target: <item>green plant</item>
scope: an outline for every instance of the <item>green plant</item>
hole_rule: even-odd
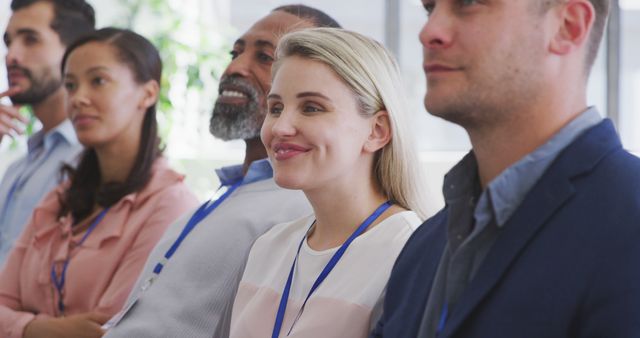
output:
[[[145,36],[153,42],[160,52],[163,63],[163,74],[160,97],[158,104],[160,131],[161,136],[165,141],[173,125],[175,113],[184,113],[184,107],[177,107],[174,102],[172,94],[177,86],[184,85],[183,93],[196,92],[201,99],[203,106],[211,107],[215,96],[218,79],[227,63],[229,46],[216,46],[211,39],[212,34],[207,27],[206,13],[201,13],[195,22],[185,17],[184,11],[166,0],[118,0],[126,15],[113,25],[123,26],[133,30]],[[189,36],[181,34],[181,30],[186,23],[197,28],[190,31]],[[194,0],[181,5],[197,5],[204,0]],[[196,34],[198,39],[193,39],[192,34]]]
[[[12,139],[9,145],[9,150],[15,150],[18,146],[22,138],[27,138],[31,136],[34,132],[34,130],[38,121],[34,114],[31,106],[25,105],[20,108],[20,114],[28,119],[28,123],[24,127],[24,132],[23,136],[16,138]]]

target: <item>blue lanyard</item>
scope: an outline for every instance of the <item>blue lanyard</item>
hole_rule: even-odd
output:
[[[375,210],[352,234],[342,245],[336,252],[324,268],[312,286],[297,316],[300,316],[304,309],[308,300],[337,264],[351,243],[360,235],[385,211],[391,206],[391,201],[386,201]],[[283,322],[293,278],[293,273],[300,251],[302,245],[307,237],[306,233],[300,243],[289,274],[280,302],[272,334],[272,338],[278,338],[280,333]],[[293,328],[293,324],[288,332],[287,337]]]
[[[54,285],[57,290],[58,296],[58,308],[61,314],[63,314],[65,309],[63,298],[63,288],[64,290],[66,272],[70,261],[70,257],[67,257],[63,264],[63,267],[61,272],[60,277],[57,276],[55,267],[56,267],[55,261],[52,265],[51,270],[51,278]],[[106,208],[96,217],[87,230],[79,242],[77,246],[81,246],[96,227],[102,220],[108,212],[109,208]]]
[[[230,196],[238,187],[242,185],[243,181],[242,178],[229,187],[227,191],[219,198],[213,202],[209,201],[206,202],[199,207],[189,220],[176,240],[165,254],[163,260],[157,263],[153,270],[153,272],[156,276],[160,274],[164,266],[177,250],[179,248],[183,241],[196,226],[200,222],[212,212]]]
[[[445,325],[448,318],[448,305],[445,303],[442,310],[436,333],[439,334],[444,330]]]

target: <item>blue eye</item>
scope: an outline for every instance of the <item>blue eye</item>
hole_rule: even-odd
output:
[[[318,106],[314,105],[308,105],[310,104],[303,106],[303,112],[306,113],[311,114],[320,112],[324,111],[324,109]]]
[[[274,104],[269,107],[269,114],[274,115],[280,115],[283,109],[282,105],[280,104]]]

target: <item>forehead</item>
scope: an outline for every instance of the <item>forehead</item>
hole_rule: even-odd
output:
[[[50,26],[51,23],[54,17],[54,8],[52,3],[45,1],[40,1],[18,10],[13,13],[9,21],[6,31],[9,34],[15,34],[21,30],[33,30],[43,34],[47,33],[56,34]]]
[[[69,55],[65,69],[70,73],[81,72],[96,66],[100,66],[113,68],[127,67],[117,56],[117,49],[111,45],[103,42],[90,42],[77,48]]]
[[[297,55],[285,56],[280,60],[280,64],[274,75],[276,77],[284,75],[317,78],[317,77],[330,78],[334,78],[338,79],[331,67],[322,62]],[[321,84],[324,82],[318,81],[315,83]]]
[[[274,79],[272,92],[276,93],[279,90],[291,90],[296,92],[309,91],[325,92],[328,95],[336,95],[336,93],[351,93],[351,90],[339,75],[328,65],[322,62],[295,55],[283,58],[280,65],[274,75]],[[289,81],[294,77],[297,81]]]
[[[275,46],[278,42],[281,36],[291,31],[304,28],[309,28],[315,26],[310,22],[294,15],[281,11],[277,11],[271,13],[257,22],[244,34],[239,38],[249,44],[259,40],[271,42]]]

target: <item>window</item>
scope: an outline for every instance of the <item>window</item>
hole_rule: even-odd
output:
[[[621,13],[620,18],[621,35],[620,39],[621,43],[620,64],[620,119],[618,125],[624,146],[628,149],[637,153],[640,152],[640,44],[637,43],[640,32],[640,0],[620,0]]]

